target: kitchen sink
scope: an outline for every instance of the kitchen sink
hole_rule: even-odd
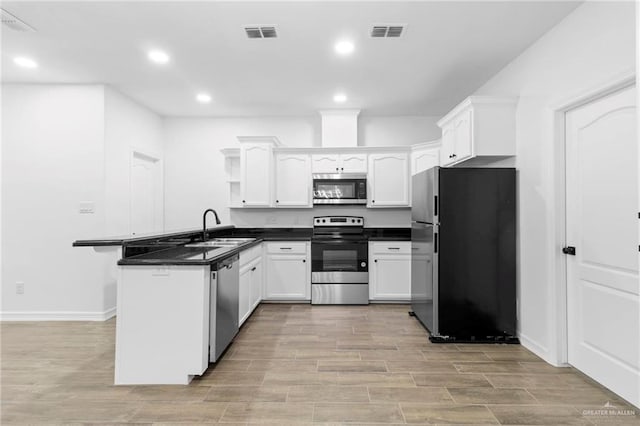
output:
[[[241,245],[255,240],[255,238],[218,238],[202,242],[188,244],[184,247],[207,247],[216,248],[231,247]]]
[[[188,248],[195,247],[204,247],[212,249],[219,249],[228,247],[228,245],[224,246],[220,245],[221,244],[216,244],[210,241],[206,241],[208,242],[202,242],[187,244],[183,246]]]
[[[250,242],[255,241],[255,238],[215,238],[217,239],[210,240],[210,242],[214,242],[220,244],[229,244],[238,245]]]

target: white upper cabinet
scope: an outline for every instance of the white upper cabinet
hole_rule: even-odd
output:
[[[340,154],[340,173],[367,173],[367,154]]]
[[[478,156],[498,157],[515,155],[515,111],[517,99],[512,97],[471,96],[456,107],[438,122],[438,126],[442,128],[442,145],[440,153],[440,166],[447,166],[462,162]]]
[[[353,153],[351,154],[314,154],[312,157],[312,173],[319,173],[334,174],[337,173],[367,173],[367,155],[362,153]]]
[[[271,145],[260,143],[258,144],[243,144],[241,147],[241,202],[243,207],[267,207],[271,206],[271,182],[272,150]]]
[[[412,146],[411,159],[411,175],[414,175],[431,168],[440,165],[440,151],[441,141],[438,140],[433,141],[418,145]]]
[[[273,146],[279,143],[276,138],[270,137],[238,137],[240,143],[240,205],[243,207],[271,207],[273,203]]]
[[[277,153],[275,157],[276,180],[275,203],[275,207],[312,207],[311,192],[311,156],[308,154],[299,154]]]
[[[330,174],[339,172],[339,154],[313,154],[312,157],[312,173],[325,173]]]
[[[367,207],[408,207],[410,204],[409,158],[408,153],[390,153],[370,154],[368,162],[368,202]]]

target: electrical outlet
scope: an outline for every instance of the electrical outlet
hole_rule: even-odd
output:
[[[24,282],[16,282],[16,294],[19,295],[23,295],[24,293]]]

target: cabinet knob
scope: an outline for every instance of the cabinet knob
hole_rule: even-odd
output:
[[[372,203],[375,203],[375,200],[372,200]]]
[[[246,203],[246,201],[244,200],[242,200],[242,203]]]
[[[345,168],[341,168],[341,171],[345,170],[343,169]]]
[[[339,171],[339,169],[340,168],[336,167],[336,171]]]
[[[306,263],[306,259],[303,259],[302,262],[305,263]]]
[[[374,259],[374,262],[376,263],[379,261],[376,259]]]
[[[255,271],[256,269],[255,265],[251,270],[251,271]]]
[[[456,154],[452,154],[452,157],[455,158],[458,156]]]
[[[279,203],[279,200],[276,200],[276,203]]]

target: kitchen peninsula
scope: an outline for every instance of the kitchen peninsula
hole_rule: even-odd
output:
[[[203,242],[203,231],[194,229],[138,236],[80,240],[72,244],[77,247],[121,247],[122,257],[118,263],[115,375],[114,382],[119,385],[138,384],[188,384],[194,376],[201,375],[222,354],[242,323],[262,300],[310,303],[309,299],[295,294],[309,294],[311,254],[310,250],[311,228],[237,228],[227,225],[219,225],[208,228]],[[366,228],[366,237],[371,241],[406,241],[410,240],[410,230],[406,228]],[[222,332],[216,330],[216,316],[229,314],[228,310],[236,310],[235,330],[223,346],[217,341]],[[220,270],[238,268],[239,280],[227,287],[233,294],[221,293]],[[298,292],[283,293],[270,290],[270,285],[281,285],[289,283],[298,287]],[[300,261],[305,265],[301,268],[281,268]],[[270,267],[272,258],[279,262],[277,267]],[[220,308],[224,298],[228,308]],[[263,257],[267,259],[263,268]]]

